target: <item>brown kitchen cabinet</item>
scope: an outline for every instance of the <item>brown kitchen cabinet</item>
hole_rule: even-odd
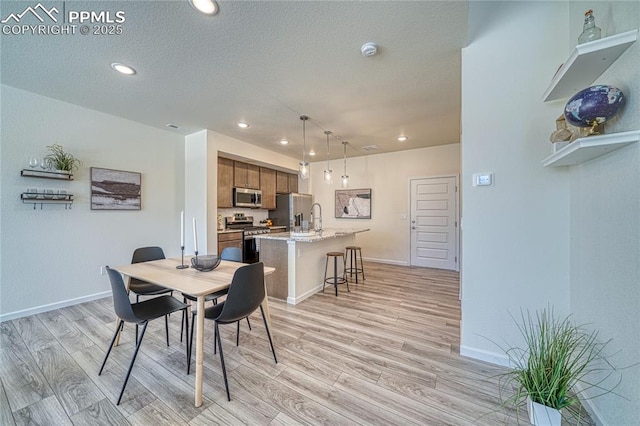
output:
[[[260,189],[260,167],[255,165],[250,164],[237,161],[234,161],[234,183],[235,187],[247,188],[252,189]]]
[[[218,178],[217,187],[217,207],[222,208],[232,208],[233,206],[234,169],[234,161],[223,157],[218,157],[218,170],[217,174]]]
[[[289,182],[288,173],[280,171],[276,171],[276,192],[279,193],[288,193],[289,191]]]
[[[241,230],[237,232],[232,232],[218,233],[218,254],[221,254],[225,247],[238,247],[242,252],[243,248],[243,234]]]
[[[276,209],[276,171],[272,169],[264,168],[260,167],[260,187],[262,194],[262,208],[267,209]]]
[[[291,193],[297,193],[298,191],[298,175],[296,174],[288,174],[288,192]]]

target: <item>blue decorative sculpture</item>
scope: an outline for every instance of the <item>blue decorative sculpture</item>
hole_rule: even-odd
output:
[[[591,127],[589,135],[597,134],[596,128],[598,124],[602,124],[610,119],[620,112],[625,103],[625,98],[623,93],[617,88],[604,85],[596,85],[585,89],[579,92],[571,98],[565,106],[564,114],[567,121],[572,125],[579,127]]]

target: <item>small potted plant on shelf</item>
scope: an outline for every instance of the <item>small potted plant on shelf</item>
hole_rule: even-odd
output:
[[[609,342],[599,343],[597,331],[587,331],[584,326],[576,326],[568,316],[561,320],[554,316],[552,309],[544,309],[536,313],[535,317],[528,313],[521,312],[521,322],[516,321],[525,343],[525,348],[510,347],[505,350],[513,369],[500,377],[501,391],[515,391],[505,401],[505,405],[511,406],[518,410],[526,399],[530,422],[535,425],[560,425],[562,415],[575,416],[579,425],[581,418],[580,399],[586,399],[585,390],[592,390],[600,394],[612,392],[619,382],[608,388],[603,384],[616,370],[606,358],[604,351]],[[598,373],[595,383],[593,381],[592,373]]]
[[[53,170],[67,174],[71,174],[79,168],[82,164],[82,162],[71,154],[64,151],[63,146],[58,144],[48,145],[47,148],[51,153],[47,155],[44,159],[47,165],[47,167]]]

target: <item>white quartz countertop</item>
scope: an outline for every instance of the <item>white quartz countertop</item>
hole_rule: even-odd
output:
[[[329,239],[352,235],[358,233],[369,231],[369,228],[328,228],[318,232],[310,233],[302,235],[293,234],[289,232],[282,233],[255,235],[254,238],[260,238],[258,239],[271,240],[296,241],[303,242],[317,242]]]

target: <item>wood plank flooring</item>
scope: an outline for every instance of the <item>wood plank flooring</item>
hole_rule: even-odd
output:
[[[166,347],[163,320],[150,323],[121,405],[115,404],[133,350],[134,328],[126,325],[120,346],[113,350],[103,375],[97,374],[114,326],[111,297],[0,324],[0,425],[77,425],[199,425],[226,424],[273,425],[475,425],[528,424],[525,408],[517,412],[501,408],[498,378],[503,369],[459,356],[459,278],[456,272],[365,263],[366,281],[352,285],[350,294],[341,285],[337,299],[329,289],[293,307],[273,298],[270,302],[274,342],[279,362],[275,365],[259,313],[251,316],[252,331],[242,322],[239,347],[235,347],[235,324],[221,327],[232,401],[227,402],[218,355],[213,355],[213,324],[206,321],[205,340],[204,402],[201,408],[193,407],[194,374],[186,375],[185,347],[179,342],[180,314],[170,317],[171,347]]]

